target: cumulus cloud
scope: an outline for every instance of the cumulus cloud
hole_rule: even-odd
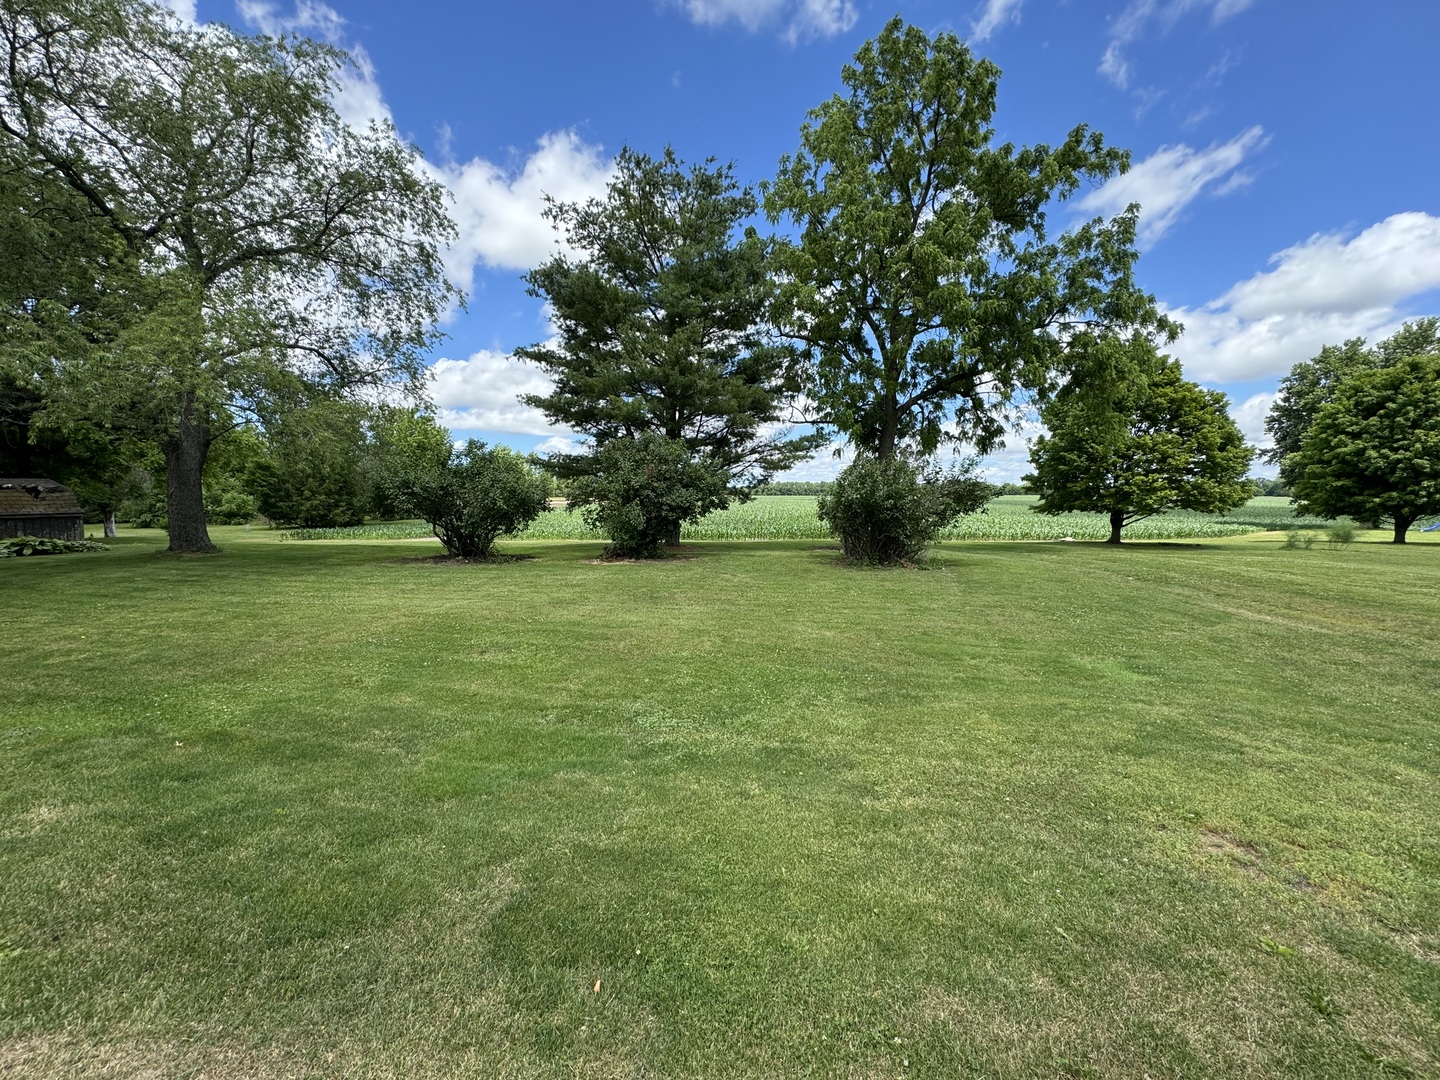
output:
[[[569,434],[563,429],[551,424],[540,411],[519,402],[518,396],[524,394],[547,394],[553,386],[550,379],[539,369],[509,354],[490,350],[480,350],[464,360],[441,358],[430,367],[430,395],[437,408],[439,421],[451,429],[487,431],[521,435],[546,435]]]
[[[1171,0],[1167,3],[1160,0],[1133,0],[1111,23],[1109,40],[1098,70],[1120,89],[1129,88],[1133,74],[1133,67],[1128,55],[1129,48],[1154,25],[1166,32],[1183,16],[1195,10],[1209,11],[1212,24],[1217,24],[1249,8],[1254,0]]]
[[[237,0],[237,8],[243,20],[251,27],[266,35],[300,34],[343,47],[352,61],[337,73],[337,89],[334,99],[336,110],[346,123],[362,129],[373,121],[387,123],[393,120],[380,88],[373,63],[362,45],[344,40],[346,21],[336,10],[320,0],[296,0],[293,9],[283,10],[270,0]]]
[[[196,0],[157,0],[160,6],[168,9],[185,21],[192,23],[196,22],[197,17],[196,10]]]
[[[1405,320],[1404,304],[1440,287],[1440,218],[1421,212],[1405,212],[1390,217],[1352,236],[1341,233],[1318,234],[1271,257],[1272,268],[1236,284],[1220,297],[1197,308],[1175,308],[1167,311],[1187,327],[1174,349],[1192,377],[1219,382],[1279,375],[1325,346],[1354,337],[1384,338]]]
[[[1247,157],[1264,148],[1270,140],[1259,125],[1247,129],[1228,142],[1197,150],[1183,144],[1164,146],[1122,175],[1116,176],[1078,201],[1077,206],[1082,212],[1114,215],[1133,202],[1141,204],[1142,212],[1138,241],[1143,246],[1151,245],[1176,223],[1187,206],[1205,192],[1221,196],[1247,184],[1251,177],[1239,168]]]
[[[1244,317],[1261,317],[1274,311],[1357,312],[1391,306],[1397,301],[1440,286],[1440,218],[1421,212],[1398,213],[1350,238],[1338,233],[1318,234],[1271,257],[1275,269],[1257,275],[1233,287],[1219,300],[1225,307]]]
[[[971,27],[971,37],[978,41],[988,40],[997,30],[1009,23],[1019,21],[1020,10],[1024,0],[986,0],[985,6]]]
[[[573,130],[542,134],[533,153],[512,168],[478,157],[465,161],[421,162],[421,171],[448,187],[453,199],[451,209],[459,235],[444,255],[448,279],[466,292],[472,290],[476,263],[499,269],[530,269],[556,251],[553,228],[542,216],[546,194],[562,201],[580,201],[603,194],[613,168],[601,147],[584,143]],[[246,23],[263,34],[303,33],[345,48],[353,61],[339,75],[335,104],[343,120],[356,127],[365,127],[372,121],[393,122],[371,59],[362,46],[347,40],[345,19],[322,0],[296,0],[293,9],[283,9],[271,0],[237,0],[237,7]],[[442,152],[448,155],[451,138],[447,124],[439,128]]]
[[[533,452],[542,456],[548,456],[556,454],[571,455],[587,452],[591,445],[583,439],[575,439],[558,436],[553,436],[542,441],[534,447]]]
[[[858,11],[852,0],[675,0],[694,22],[701,25],[716,26],[735,21],[752,33],[774,28],[779,31],[784,39],[793,44],[814,39],[831,37],[851,29],[857,21]]]
[[[1265,429],[1265,420],[1278,394],[1272,392],[1256,393],[1240,403],[1231,405],[1230,412],[1245,438],[1247,443],[1258,448],[1265,449],[1273,445],[1273,440]]]
[[[783,473],[774,478],[781,481],[816,482],[832,480],[854,460],[854,448],[842,441],[835,441],[818,449]]]
[[[554,228],[542,216],[546,194],[566,203],[602,196],[613,173],[613,161],[605,156],[601,147],[584,143],[574,131],[551,132],[539,138],[536,150],[517,167],[509,169],[478,157],[465,162],[432,166],[454,195],[453,212],[459,233],[447,259],[453,281],[468,289],[475,262],[502,269],[530,269],[557,251]]]

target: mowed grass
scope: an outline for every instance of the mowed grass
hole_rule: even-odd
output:
[[[1033,496],[1002,496],[992,501],[983,512],[961,517],[941,534],[945,540],[1006,540],[1105,539],[1109,534],[1108,516],[1095,513],[1035,514]],[[817,516],[814,496],[759,496],[684,526],[683,540],[734,540],[827,539],[830,532]],[[1316,518],[1297,518],[1289,498],[1259,497],[1230,514],[1216,515],[1179,511],[1154,516],[1128,525],[1124,533],[1128,539],[1145,540],[1231,536],[1264,529],[1323,529],[1327,523]],[[285,535],[293,539],[413,539],[431,536],[431,528],[422,521],[380,523],[337,529],[291,529]],[[544,513],[524,532],[522,539],[603,539],[603,534],[588,525],[580,512],[560,509]]]
[[[274,534],[215,529],[223,555],[170,559],[154,534],[122,536],[111,552],[0,563],[7,659],[0,708],[0,1075],[194,1077],[1424,1077],[1440,1073],[1440,589],[1440,544],[1286,550],[1275,533],[1193,544],[947,544],[925,570],[882,572],[845,568],[825,543],[697,543],[683,560],[596,565],[600,543],[510,543],[532,560],[469,566],[421,561],[437,543],[280,543]]]

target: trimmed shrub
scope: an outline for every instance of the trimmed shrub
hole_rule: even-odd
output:
[[[661,558],[664,544],[678,541],[680,527],[730,503],[729,476],[703,460],[693,460],[686,442],[649,434],[638,437],[611,440],[596,450],[586,463],[590,471],[567,481],[570,505],[582,507],[587,523],[610,537],[607,557]]]
[[[396,504],[426,521],[452,557],[485,559],[492,557],[494,544],[499,537],[522,531],[546,509],[550,486],[548,478],[537,471],[527,458],[505,447],[487,448],[483,442],[471,439],[462,449],[454,449],[442,460],[417,456],[396,464],[383,480]]]
[[[818,499],[818,515],[840,541],[846,559],[877,565],[911,564],[937,539],[940,531],[962,514],[982,511],[995,489],[972,475],[973,463],[968,463],[949,474],[923,472],[899,458],[886,461],[862,456],[840,474],[832,490]]]

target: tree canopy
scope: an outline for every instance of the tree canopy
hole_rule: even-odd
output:
[[[765,211],[772,221],[790,220],[799,231],[798,240],[777,245],[776,262],[782,285],[774,311],[783,333],[803,346],[815,364],[810,392],[822,418],[860,448],[887,460],[907,447],[929,454],[945,439],[972,442],[982,453],[998,443],[1019,399],[1051,393],[1085,360],[1094,337],[1119,333],[1173,335],[1175,330],[1132,279],[1137,206],[1108,221],[1096,218],[1052,238],[1047,217],[1050,205],[1127,168],[1129,158],[1082,123],[1057,147],[996,145],[993,125],[999,69],[948,32],[931,37],[896,17],[842,69],[845,90],[811,112],[796,153],[782,159],[777,178],[765,187]]]
[[[370,502],[365,473],[369,411],[359,403],[323,400],[302,408],[287,409],[271,419],[265,426],[262,450],[249,464],[244,475],[245,488],[254,498],[258,511],[275,524],[315,528],[347,526],[362,523]]]
[[[1280,481],[1292,487],[1299,476],[1297,458],[1303,447],[1306,437],[1320,410],[1332,400],[1341,382],[1353,374],[1391,366],[1400,360],[1413,356],[1440,355],[1440,318],[1430,317],[1408,322],[1392,336],[1368,348],[1363,338],[1350,339],[1341,345],[1327,345],[1314,357],[1293,366],[1289,374],[1281,380],[1276,397],[1266,418],[1266,429],[1274,444],[1262,453],[1266,460],[1280,467]]]
[[[82,208],[87,237],[97,229],[128,274],[118,277],[128,301],[124,315],[77,347],[40,349],[50,422],[123,428],[158,443],[165,456],[171,550],[208,550],[200,481],[210,444],[273,394],[341,393],[363,386],[418,382],[438,317],[456,295],[441,273],[438,246],[451,232],[440,187],[416,169],[416,155],[385,123],[358,130],[341,121],[331,100],[345,55],[308,39],[248,37],[217,26],[190,27],[143,0],[0,0],[0,42],[10,74],[0,95],[0,147],[19,192],[3,205],[31,206],[43,198]],[[10,318],[36,308],[13,290],[5,298]],[[52,248],[65,237],[40,236]]]
[[[1073,396],[1063,396],[1048,404],[1040,413],[1050,433],[1036,439],[1030,455],[1035,471],[1024,479],[1041,496],[1033,509],[1048,514],[1081,511],[1108,513],[1111,527],[1109,543],[1120,543],[1124,525],[1174,508],[1221,514],[1240,505],[1253,495],[1253,486],[1245,477],[1254,454],[1229,414],[1227,396],[1184,379],[1179,362],[1161,357],[1153,373],[1119,388],[1107,404],[1112,420],[1096,416],[1095,404]]]
[[[516,351],[553,377],[553,391],[523,399],[543,411],[551,421],[587,435],[598,448],[616,439],[652,435],[682,442],[693,460],[715,470],[733,490],[750,488],[807,454],[820,440],[812,436],[790,437],[782,421],[798,383],[794,351],[771,339],[764,322],[773,293],[768,243],[742,223],[758,210],[754,194],[735,183],[730,166],[710,162],[688,167],[668,148],[658,160],[627,148],[621,151],[605,196],[582,203],[550,202],[547,215],[569,248],[525,276],[531,293],[551,304],[556,331],[554,340]],[[600,461],[591,455],[552,456],[551,465],[561,477],[590,475]]]
[[[1372,528],[1387,520],[1393,524],[1395,543],[1405,543],[1407,530],[1420,518],[1440,513],[1440,355],[1405,357],[1383,367],[1354,371],[1336,385],[1330,400],[1317,411],[1297,454],[1288,458],[1298,510],[1326,517],[1350,516]]]

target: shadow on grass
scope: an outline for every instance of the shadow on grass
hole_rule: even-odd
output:
[[[469,558],[445,554],[393,558],[385,560],[385,564],[392,565],[479,566],[494,566],[534,560],[539,556],[527,554],[503,554],[497,553],[485,558]]]

